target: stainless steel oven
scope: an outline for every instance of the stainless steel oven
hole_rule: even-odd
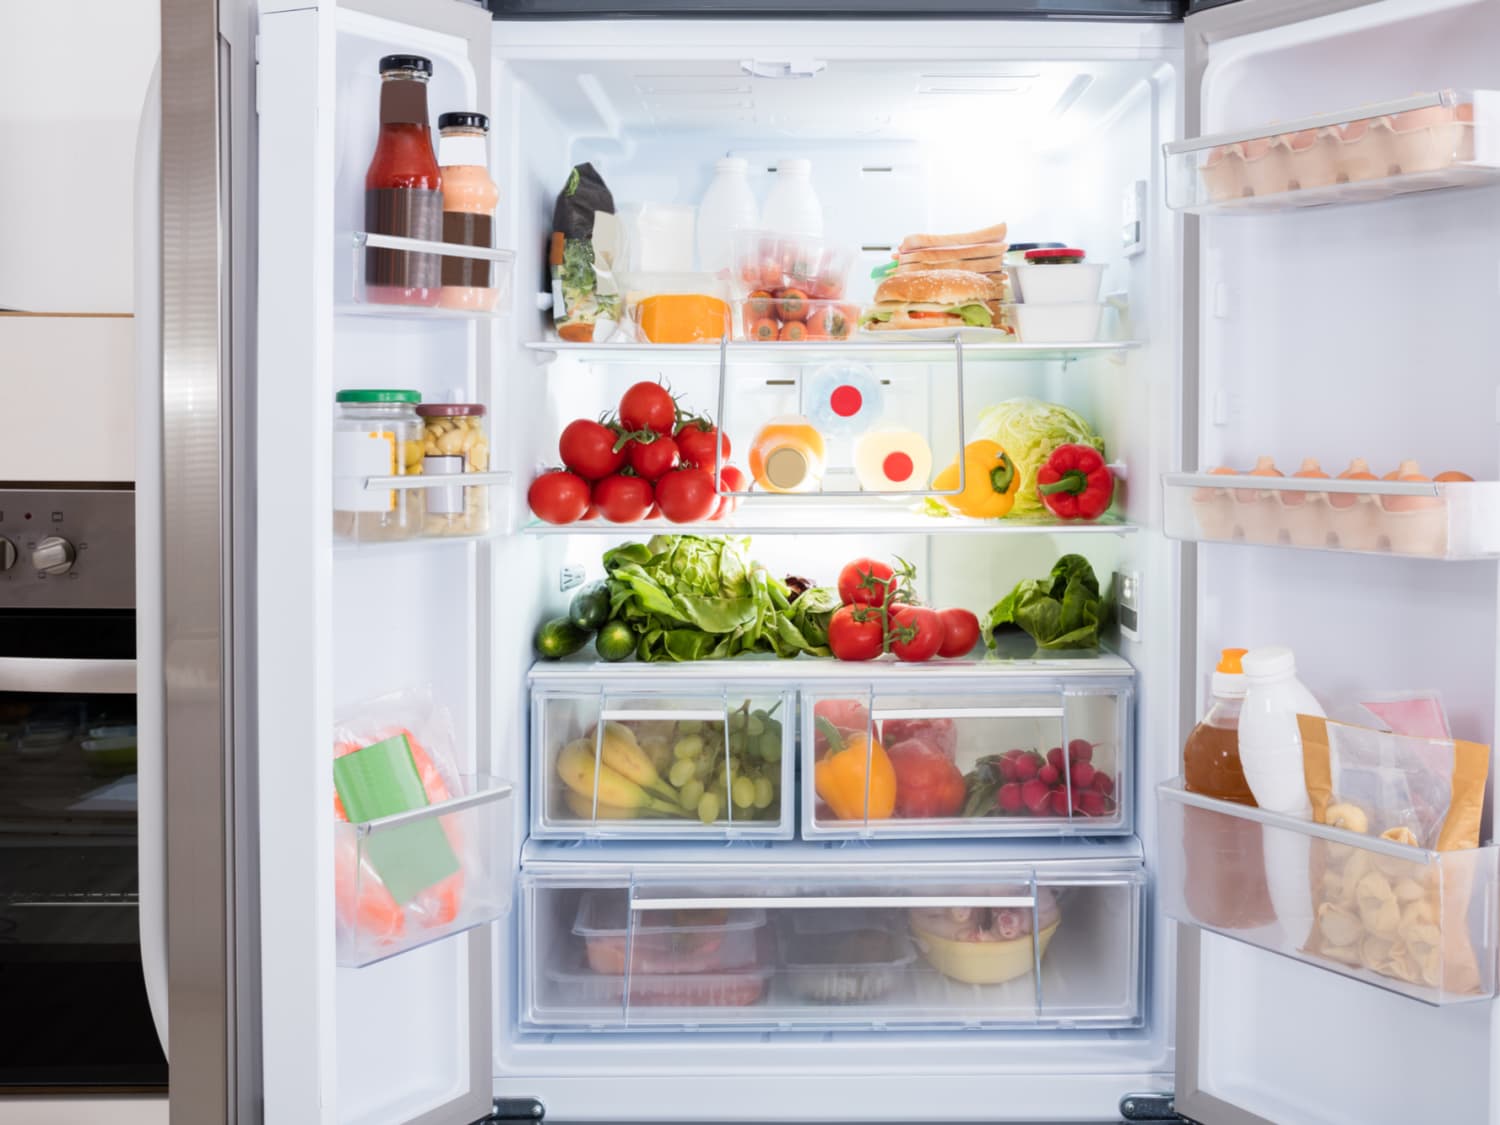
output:
[[[144,984],[139,918],[134,551],[134,491],[127,485],[42,486],[0,484],[0,991],[7,1017],[0,1021],[0,1095],[164,1091],[167,1067]]]

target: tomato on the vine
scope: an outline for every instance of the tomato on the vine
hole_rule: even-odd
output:
[[[883,652],[883,627],[880,611],[870,607],[845,605],[835,612],[829,624],[828,635],[830,650],[837,659],[848,661],[871,660]]]
[[[677,419],[675,400],[668,390],[659,384],[650,382],[640,382],[627,389],[619,403],[619,419],[627,431],[651,430],[660,435],[671,435]]]
[[[845,565],[839,575],[837,585],[841,601],[846,605],[855,604],[871,605],[877,607],[884,605],[886,597],[898,589],[900,580],[888,564],[872,558],[859,558]]]
[[[534,514],[544,521],[554,524],[567,524],[583,518],[590,505],[589,484],[576,474],[561,470],[554,470],[542,474],[533,481],[528,490],[528,503]]]
[[[968,610],[957,608],[952,608],[938,611],[944,626],[944,639],[939,651],[939,655],[946,658],[966,656],[973,650],[980,638],[980,626],[977,616]]]
[[[592,493],[594,502],[602,516],[608,521],[618,523],[636,522],[646,517],[653,503],[653,491],[650,483],[639,477],[620,474],[614,474],[604,478],[595,484]]]
[[[945,631],[943,623],[937,611],[926,607],[910,605],[899,605],[891,611],[891,651],[903,662],[919,662],[929,660],[938,653],[944,641]]]
[[[564,429],[559,442],[559,451],[564,464],[571,470],[587,480],[595,481],[619,471],[627,461],[625,449],[615,449],[619,436],[613,429],[601,423],[587,419],[576,419]]]
[[[626,447],[630,466],[638,476],[653,482],[677,467],[681,459],[677,444],[671,437],[663,434],[653,434],[649,442],[634,437]]]
[[[729,461],[731,448],[730,441],[710,423],[695,419],[686,423],[676,434],[676,440],[684,462],[694,466],[712,471],[715,467],[715,438],[718,438],[721,464]]]
[[[712,473],[700,468],[677,469],[665,475],[656,483],[655,499],[665,517],[676,524],[706,520],[715,511],[718,502]]]

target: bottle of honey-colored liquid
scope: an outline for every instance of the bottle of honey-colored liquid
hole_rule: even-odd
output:
[[[1225,813],[1188,806],[1184,808],[1183,837],[1186,864],[1184,893],[1189,908],[1200,923],[1223,930],[1250,929],[1267,924],[1276,918],[1267,882],[1260,824]],[[1183,751],[1184,785],[1189,791],[1244,805],[1257,805],[1242,769],[1239,753],[1239,723],[1241,706],[1247,690],[1241,660],[1247,649],[1224,649],[1212,678],[1213,702],[1205,718],[1191,731]]]

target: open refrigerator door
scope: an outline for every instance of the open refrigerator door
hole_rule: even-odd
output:
[[[1199,471],[1164,478],[1165,532],[1195,542],[1185,608],[1184,700],[1202,699],[1206,671],[1226,646],[1288,645],[1296,652],[1297,674],[1326,699],[1374,699],[1373,687],[1439,687],[1454,737],[1494,745],[1497,665],[1494,518],[1485,512],[1497,475],[1493,384],[1473,377],[1472,360],[1500,344],[1487,304],[1497,243],[1495,117],[1500,7],[1492,3],[1288,3],[1248,0],[1188,16],[1187,139],[1164,146],[1169,205],[1186,213],[1188,455]],[[1178,928],[1176,1108],[1209,1125],[1495,1119],[1495,850],[1485,830],[1460,850],[1434,851],[1354,810],[1322,823],[1188,793],[1180,780],[1159,787],[1161,901]],[[1403,296],[1400,323],[1383,317],[1394,279]]]

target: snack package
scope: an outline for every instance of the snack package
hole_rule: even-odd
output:
[[[554,322],[560,339],[572,342],[601,342],[609,338],[620,316],[620,290],[614,272],[624,264],[625,245],[624,228],[616,215],[613,198],[602,178],[589,162],[574,167],[556,202],[548,253]]]
[[[1458,993],[1477,992],[1492,973],[1479,966],[1470,937],[1469,910],[1476,867],[1458,856],[1435,863],[1430,853],[1478,849],[1489,748],[1469,741],[1410,737],[1299,714],[1306,782],[1314,820],[1413,849],[1409,859],[1384,846],[1366,848],[1317,839],[1311,840],[1311,870],[1314,922],[1305,946],[1309,952],[1412,984]]]
[[[476,866],[459,826],[462,818],[433,816],[373,831],[362,838],[350,831],[336,832],[335,889],[341,944],[349,930],[361,944],[396,942],[408,937],[411,929],[449,926],[463,907],[465,870]],[[381,696],[358,705],[334,725],[335,816],[339,821],[359,823],[445,801],[461,793],[451,716],[424,689]]]

